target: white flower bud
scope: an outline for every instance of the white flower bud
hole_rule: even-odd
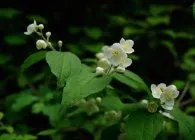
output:
[[[51,35],[51,32],[46,32],[46,36],[48,39]]]
[[[58,42],[58,46],[61,47],[62,47],[63,43],[60,39]]]
[[[103,68],[99,67],[97,67],[96,70],[96,74],[104,74],[105,72]]]
[[[100,59],[104,58],[104,53],[97,53],[96,56],[99,60]]]
[[[146,104],[148,104],[148,100],[144,100],[146,99],[142,100],[141,99],[141,103]]]
[[[102,100],[101,97],[97,97],[96,100],[97,103],[101,103]]]
[[[42,30],[44,29],[44,25],[43,24],[39,24],[38,27],[41,31]]]
[[[47,43],[43,40],[37,40],[36,45],[36,46],[38,50],[43,49],[45,49],[47,47]]]
[[[116,68],[116,71],[122,73],[123,73],[125,72],[125,68],[119,66],[119,67]]]

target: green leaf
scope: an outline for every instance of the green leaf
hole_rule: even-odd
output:
[[[35,19],[37,23],[47,24],[47,19],[39,15],[28,15],[27,18],[32,21],[32,24]]]
[[[123,31],[123,35],[126,37],[128,37],[132,35],[138,35],[143,33],[145,32],[141,29],[132,27],[125,27]]]
[[[32,109],[32,113],[37,114],[43,111],[44,107],[44,104],[42,102],[38,102],[38,103],[33,104]]]
[[[26,43],[26,40],[24,35],[18,34],[14,34],[12,35],[8,35],[4,37],[4,41],[9,45],[22,45]]]
[[[173,112],[172,110],[171,113],[174,117],[177,122],[179,123],[179,134],[181,135],[182,139],[189,140],[194,140],[195,134],[195,118],[191,116],[189,116],[187,115],[177,108],[174,108]]]
[[[116,96],[107,96],[103,98],[101,104],[102,106],[109,110],[122,110],[124,108],[124,104],[121,102],[120,98],[119,98]]]
[[[128,140],[154,140],[159,133],[163,128],[163,116],[159,114],[150,113],[145,110],[138,110],[133,113],[127,118],[125,126],[125,130],[127,135]]]
[[[27,92],[28,93],[23,93],[19,94],[15,97],[15,101],[12,105],[12,109],[15,111],[19,111],[25,107],[33,103],[33,102],[38,100],[38,97],[35,96]]]
[[[49,117],[49,119],[52,124],[56,124],[56,122],[58,122],[60,118],[60,114],[59,116],[60,112],[61,105],[59,104],[53,104],[51,105],[45,105],[43,108],[43,114]]]
[[[116,73],[114,76],[114,78],[122,83],[123,83],[129,86],[138,90],[143,90],[147,92],[148,93],[150,93],[150,91],[148,87],[141,77],[134,73],[130,71],[127,71],[123,74]]]
[[[23,134],[23,139],[21,140],[36,140],[37,138],[37,137],[32,135],[26,134],[24,136]]]
[[[178,90],[183,90],[183,89],[185,86],[185,82],[181,80],[176,80],[171,83],[176,86]]]
[[[85,33],[90,37],[94,39],[99,39],[102,35],[102,30],[101,32],[100,28],[84,28]]]
[[[0,11],[0,18],[12,19],[13,18],[20,14],[21,12],[18,11],[18,10],[10,8],[1,8]]]
[[[163,24],[168,25],[170,22],[170,16],[159,16],[155,17],[149,17],[148,16],[147,21],[150,25],[155,26]]]
[[[0,120],[4,117],[4,113],[0,112]]]
[[[161,43],[163,45],[168,48],[168,49],[172,55],[176,58],[178,57],[177,51],[176,50],[173,44],[174,43],[168,40],[162,40]]]
[[[47,129],[49,130],[44,130],[38,133],[38,135],[45,136],[55,135],[54,134],[58,131],[55,129]]]
[[[41,51],[37,52],[29,56],[23,63],[21,67],[21,72],[23,72],[27,69],[34,64],[35,64],[40,61],[44,59],[45,57],[45,53],[46,55],[47,51]]]
[[[0,65],[4,65],[5,64],[9,61],[10,61],[11,57],[6,55],[0,54]]]
[[[104,89],[109,83],[111,79],[111,78],[106,76],[104,77],[96,77],[96,74],[89,71],[85,69],[83,69],[81,73],[77,75],[70,77],[67,81],[67,83],[63,90],[62,104],[66,105],[66,106],[71,104],[77,101],[90,95],[91,94],[96,93]]]
[[[68,52],[63,52],[51,51],[46,54],[46,58],[47,62],[49,65],[52,73],[57,77],[58,81],[58,85],[59,87],[63,87],[64,86],[67,79],[67,78],[77,74],[80,73],[81,69],[81,63],[79,59],[75,54]]]

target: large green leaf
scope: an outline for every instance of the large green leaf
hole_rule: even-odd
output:
[[[159,114],[156,114],[150,113],[145,110],[138,110],[133,113],[127,118],[125,126],[125,130],[127,135],[128,140],[154,140],[155,138],[163,128],[163,116]]]
[[[104,89],[109,83],[111,79],[111,78],[106,76],[104,77],[96,77],[96,74],[89,71],[85,68],[84,68],[80,74],[70,77],[67,81],[67,83],[63,90],[62,104],[67,105],[69,105],[73,103],[74,102],[86,97],[91,94],[96,93]]]
[[[63,52],[51,51],[46,54],[46,58],[47,62],[49,65],[51,69],[51,72],[57,77],[58,81],[58,85],[59,87],[63,87],[64,86],[66,81],[68,77],[75,75],[77,75],[81,70],[81,63],[79,59],[75,54],[68,52]]]
[[[141,77],[134,73],[130,71],[127,71],[123,74],[116,73],[114,76],[114,78],[122,83],[127,85],[138,90],[143,90],[147,92],[148,93],[150,93],[150,91],[148,87]]]
[[[35,64],[40,61],[44,59],[45,57],[45,53],[46,55],[47,51],[41,51],[37,52],[29,56],[23,63],[21,67],[21,71],[23,72],[28,68],[34,64]]]
[[[180,110],[176,108],[170,113],[174,116],[175,120],[179,123],[179,134],[181,135],[182,139],[189,140],[194,140],[195,136],[195,118],[191,116],[189,116],[184,113]]]
[[[103,98],[101,104],[102,106],[109,110],[120,110],[124,108],[124,104],[121,102],[120,98],[119,98],[116,96],[107,96]]]

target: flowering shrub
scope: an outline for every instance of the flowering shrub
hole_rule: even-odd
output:
[[[81,128],[93,134],[95,140],[104,139],[104,131],[114,126],[117,130],[116,139],[123,140],[152,140],[160,137],[170,126],[170,122],[178,123],[181,137],[187,139],[193,139],[195,135],[193,128],[195,127],[194,121],[195,119],[183,113],[179,108],[179,101],[178,96],[181,97],[180,92],[174,84],[168,85],[164,83],[153,83],[149,87],[140,76],[133,72],[128,70],[133,63],[133,61],[130,56],[134,53],[136,53],[136,45],[133,40],[121,38],[120,40],[110,45],[103,46],[100,52],[94,55],[96,59],[95,67],[84,63],[73,52],[63,51],[63,42],[60,40],[54,45],[51,40],[51,32],[48,31],[44,33],[44,25],[34,21],[33,23],[27,26],[27,30],[23,33],[28,36],[35,34],[39,37],[35,44],[38,51],[27,58],[21,66],[21,73],[24,73],[29,68],[40,61],[45,59],[51,72],[56,78],[56,88],[49,90],[43,98],[29,94],[22,94],[21,96],[16,102],[24,101],[22,99],[30,99],[21,106],[13,105],[16,112],[28,104],[32,104],[32,111],[35,115],[41,113],[49,117],[51,129],[47,130],[42,130],[36,134],[21,134],[14,132],[14,127],[7,125],[3,121],[0,125],[0,129],[7,131],[0,137],[2,140],[13,139],[23,140],[38,139],[39,136],[48,136],[55,140],[62,140],[65,136],[62,135],[63,131],[72,130]],[[130,86],[136,90],[139,89],[145,96],[138,100],[134,99],[130,95],[126,95],[133,100],[132,102],[128,101],[126,102],[122,101],[122,97],[115,91],[119,90],[122,93],[124,89],[115,87],[112,83],[114,80],[120,83]],[[0,112],[0,121],[4,116],[4,114]],[[54,96],[62,102],[56,100],[52,100]]]

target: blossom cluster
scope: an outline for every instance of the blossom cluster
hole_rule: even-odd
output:
[[[130,54],[134,52],[133,45],[134,45],[134,41],[132,40],[125,40],[123,37],[120,41],[120,43],[114,43],[113,45],[109,46],[105,46],[102,48],[102,52],[96,54],[96,56],[98,59],[96,71],[97,74],[109,74],[115,70],[118,72],[124,72],[126,68],[132,64],[132,59],[128,58],[128,54]]]
[[[151,86],[152,96],[157,99],[160,99],[160,103],[163,109],[164,108],[166,110],[172,110],[174,105],[174,99],[178,97],[179,93],[179,92],[176,87],[177,86],[173,85],[166,86],[166,84],[162,83],[157,85],[153,84]]]
[[[51,33],[50,31],[49,33],[49,31],[45,33],[46,38],[45,36],[44,38],[43,32],[44,26],[43,24],[39,24],[39,26],[35,20],[34,21],[33,23],[28,25],[27,27],[27,31],[23,33],[26,35],[30,35],[34,33],[36,33],[39,37],[40,35],[41,39],[38,39],[36,42],[36,47],[38,50],[42,49],[51,48],[52,50],[56,50],[55,49],[52,45],[52,44],[49,39],[50,39]],[[58,42],[58,46],[60,47],[60,51],[62,46],[62,41],[60,40]]]

